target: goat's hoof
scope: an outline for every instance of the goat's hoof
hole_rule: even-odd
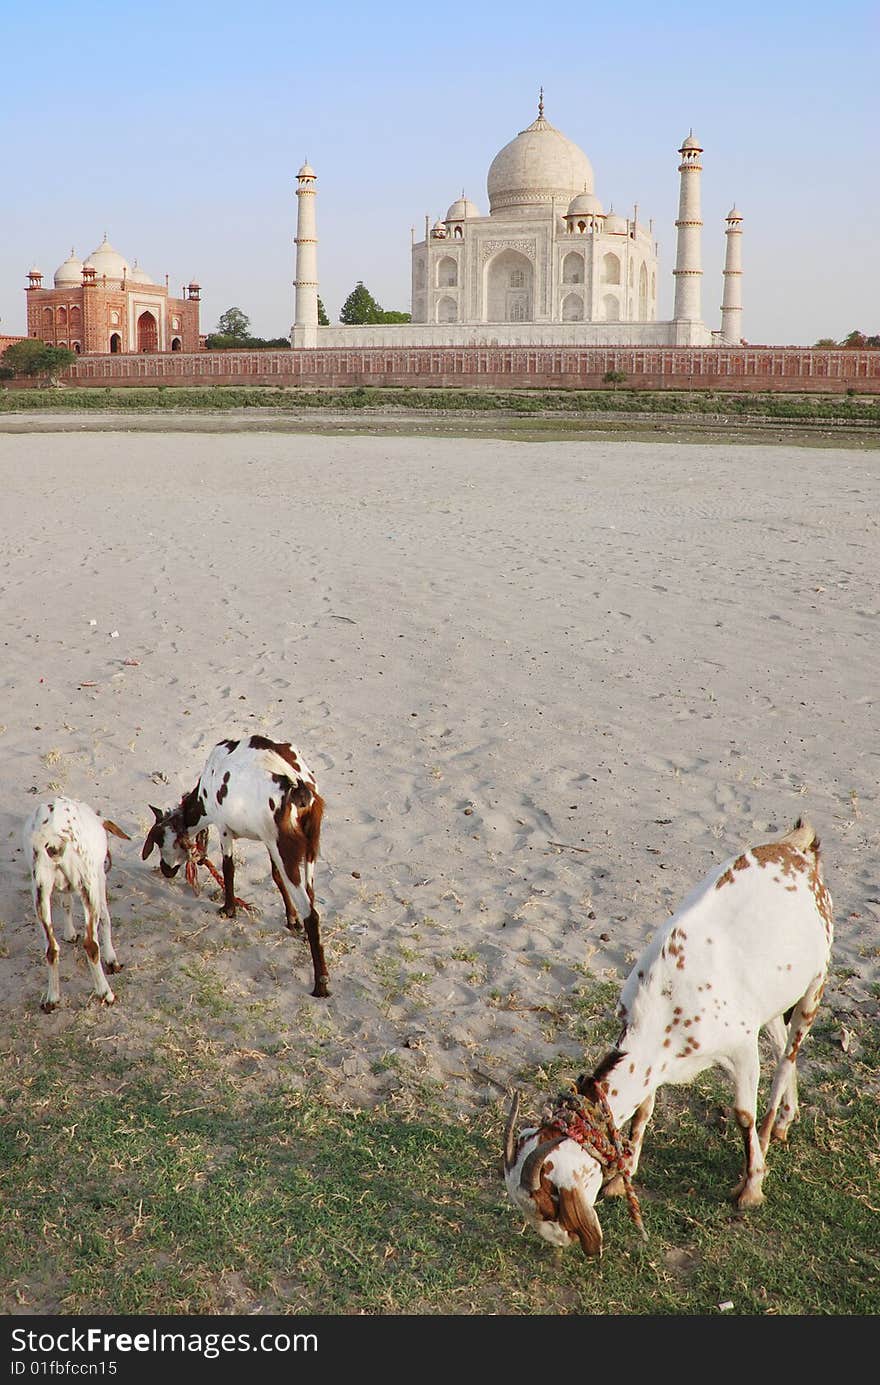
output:
[[[80,937],[78,933],[74,932],[74,933],[68,936],[63,937],[63,941],[64,941],[70,944],[74,944],[78,942]]]
[[[124,964],[117,961],[110,963],[105,963],[105,970],[111,974],[118,974],[123,968]]]
[[[313,997],[320,998],[326,998],[330,995],[327,978],[320,978],[316,983],[315,987],[311,993]]]
[[[736,1204],[738,1209],[743,1211],[760,1206],[764,1201],[764,1197],[761,1191],[749,1193],[743,1192],[736,1200]]]
[[[54,1001],[45,1000],[41,1002],[40,1008],[42,1012],[47,1014],[51,1013],[58,1008],[58,1002]]]
[[[116,996],[111,990],[99,998],[99,1003],[105,1006],[113,1006],[116,1002]]]
[[[298,918],[286,920],[286,927],[291,933],[298,934],[302,934],[303,930],[302,924]]]
[[[770,1140],[782,1143],[787,1143],[788,1138],[789,1124],[784,1125],[774,1125],[770,1133]]]
[[[731,1196],[740,1210],[744,1210],[761,1205],[765,1200],[760,1185],[758,1188],[750,1187],[748,1178],[742,1177],[732,1191]]]
[[[235,908],[227,909],[225,905],[218,910],[219,915],[224,918],[233,919],[236,917],[236,912]]]

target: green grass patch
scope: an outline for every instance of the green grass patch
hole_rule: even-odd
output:
[[[499,1171],[505,1103],[501,1100],[465,1119],[447,1107],[442,1090],[421,1092],[419,1106],[351,1110],[335,1093],[293,1090],[280,1081],[258,1093],[228,1079],[219,1060],[188,1052],[185,1065],[156,1049],[144,1063],[103,1063],[86,1031],[71,1029],[45,1062],[40,1044],[18,1042],[0,1057],[5,1075],[0,1130],[0,1311],[75,1314],[317,1313],[359,1314],[708,1314],[729,1300],[739,1314],[875,1314],[880,1308],[878,1244],[878,1106],[867,1067],[835,1050],[830,1031],[809,1041],[817,1060],[810,1082],[802,1081],[802,1116],[787,1145],[772,1147],[764,1207],[742,1217],[725,1197],[740,1168],[740,1136],[724,1108],[730,1094],[722,1080],[709,1076],[690,1088],[663,1089],[645,1147],[639,1181],[648,1242],[638,1240],[622,1200],[600,1204],[606,1251],[601,1261],[587,1261],[578,1250],[556,1251],[526,1233],[505,1196]],[[603,983],[573,1004],[574,1021],[605,1043],[609,1019],[589,1019]],[[535,1073],[524,1095],[526,1112],[572,1072]]]
[[[616,387],[599,390],[556,389],[512,390],[462,388],[356,387],[335,389],[234,386],[181,387],[162,385],[100,388],[0,389],[0,414],[42,411],[75,412],[150,412],[251,410],[347,412],[408,410],[428,414],[440,412],[565,416],[620,415],[690,417],[708,417],[731,423],[763,420],[805,423],[829,421],[868,426],[880,424],[880,400],[876,396],[722,392],[710,390],[652,391]]]

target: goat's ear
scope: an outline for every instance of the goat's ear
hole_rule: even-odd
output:
[[[156,822],[160,822],[164,815],[162,811],[153,805],[149,805],[150,809],[154,815]]]
[[[577,1235],[584,1253],[589,1256],[601,1256],[603,1236],[598,1217],[593,1206],[586,1199],[580,1189],[558,1187],[559,1205],[558,1221],[570,1233]]]
[[[150,829],[142,849],[142,860],[146,860],[157,845],[155,837],[155,827]]]
[[[102,824],[106,831],[116,836],[125,840],[131,840],[131,837],[127,834],[111,820],[104,820]]]

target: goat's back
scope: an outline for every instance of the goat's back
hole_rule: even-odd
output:
[[[102,822],[91,808],[83,802],[63,797],[58,797],[39,805],[28,818],[23,829],[23,843],[35,880],[39,874],[59,889],[79,889],[84,882],[100,876],[108,850],[106,831]]]
[[[827,967],[833,935],[831,896],[823,883],[817,843],[808,824],[785,837],[750,849],[718,866],[689,894],[672,917],[660,927],[630,973],[619,1001],[629,1025],[653,1015],[666,1026],[670,1009],[675,1020],[699,1018],[700,1045],[708,1036],[708,1026],[718,1031],[713,1048],[730,1044],[738,1032],[754,1031],[794,1005]]]

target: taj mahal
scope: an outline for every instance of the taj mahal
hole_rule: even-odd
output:
[[[290,338],[294,347],[372,346],[557,345],[695,346],[740,345],[742,328],[741,263],[742,218],[735,208],[727,215],[721,327],[715,331],[702,320],[701,211],[702,146],[691,130],[679,148],[679,192],[672,320],[657,321],[658,252],[652,222],[606,210],[595,191],[593,170],[586,153],[546,119],[542,91],[536,119],[505,145],[492,161],[487,175],[488,216],[463,194],[452,202],[443,221],[426,218],[424,238],[411,246],[411,323],[368,326],[318,326],[316,171],[306,162],[297,175],[295,319]]]

